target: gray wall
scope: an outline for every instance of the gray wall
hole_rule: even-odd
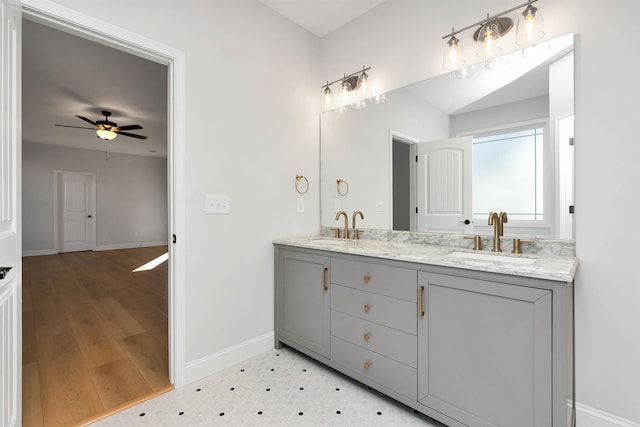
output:
[[[166,158],[137,156],[53,146],[35,143],[23,143],[23,255],[54,253],[54,170],[91,172],[96,174],[96,249],[109,249],[163,244],[167,244],[167,175]]]

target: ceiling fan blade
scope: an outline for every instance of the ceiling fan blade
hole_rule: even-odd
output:
[[[77,115],[75,116],[81,119],[95,126],[96,126],[98,125],[94,122],[84,117]]]
[[[118,131],[123,130],[136,130],[143,129],[143,127],[137,124],[133,125],[119,126],[117,127]]]
[[[149,138],[146,136],[140,135],[128,133],[129,132],[123,132],[117,131],[116,133],[119,135],[121,135],[135,138],[140,139],[144,139],[142,140]]]
[[[55,124],[55,126],[63,127],[74,128],[83,129],[96,130],[95,128],[85,127],[75,126],[67,125]]]

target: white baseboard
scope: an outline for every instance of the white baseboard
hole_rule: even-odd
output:
[[[263,335],[191,362],[187,362],[187,383],[191,383],[206,377],[214,373],[259,354],[274,348],[274,331]]]
[[[48,255],[52,255],[57,253],[58,252],[53,249],[48,249],[50,250],[39,250],[27,251],[23,251],[22,256],[24,257],[37,256]]]
[[[123,249],[127,249],[143,247],[165,246],[168,244],[167,241],[162,242],[151,242],[135,243],[131,243],[108,245],[98,245],[93,249],[96,251],[112,250]]]
[[[165,246],[168,244],[165,240],[164,242],[155,242],[133,243],[110,245],[99,245],[94,248],[95,251],[113,250],[122,249],[127,249],[145,247]],[[50,255],[56,254],[59,252],[54,249],[48,249],[44,250],[37,250],[23,251],[22,256],[25,257],[35,256]]]
[[[633,422],[612,414],[581,404],[576,402],[576,426],[581,427],[640,427],[640,423]]]

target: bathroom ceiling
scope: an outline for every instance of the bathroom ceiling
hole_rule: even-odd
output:
[[[384,2],[386,0],[258,0],[295,23],[319,37],[323,37]]]

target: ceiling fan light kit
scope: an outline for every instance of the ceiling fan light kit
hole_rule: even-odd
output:
[[[55,126],[95,130],[97,137],[107,141],[115,139],[119,135],[131,137],[142,140],[147,139],[147,136],[129,133],[124,131],[133,130],[139,130],[144,128],[138,124],[122,126],[118,126],[117,123],[110,121],[109,117],[113,114],[109,111],[104,110],[100,112],[105,116],[104,120],[93,121],[82,116],[75,115],[80,119],[94,126],[94,128],[55,124],[57,125]]]

